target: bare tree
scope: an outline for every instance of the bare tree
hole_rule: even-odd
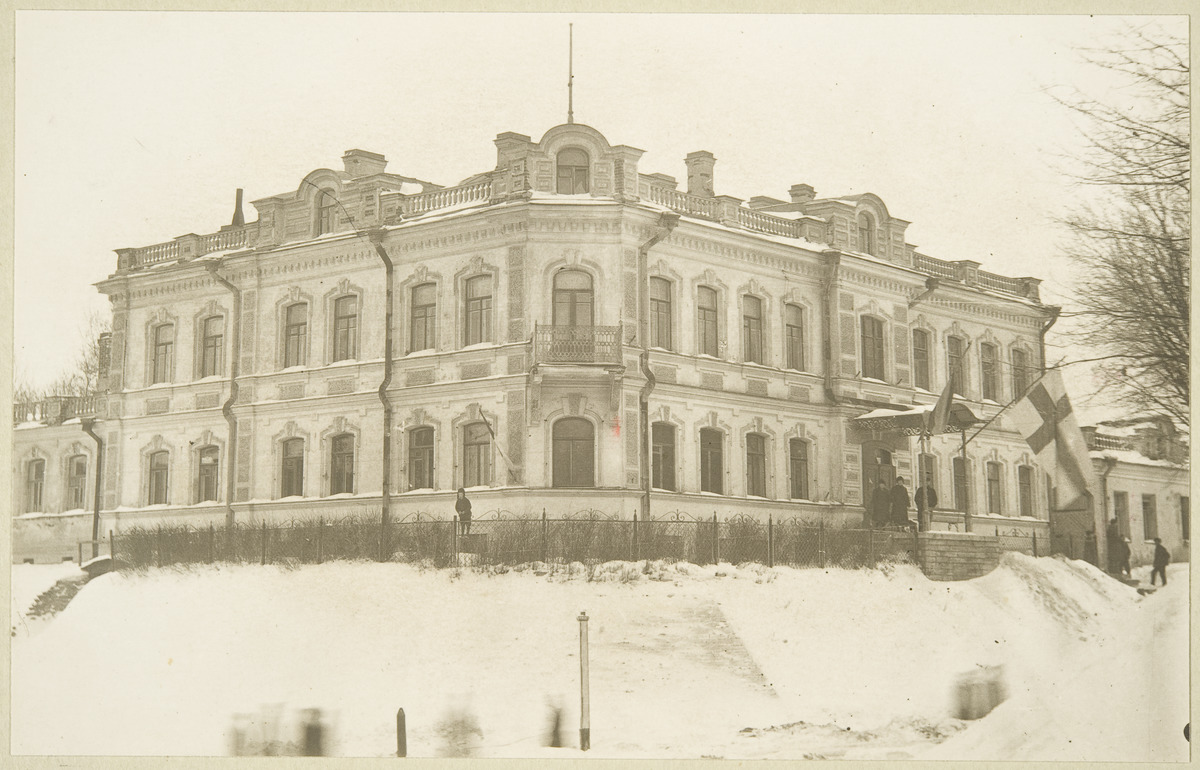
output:
[[[1138,411],[1167,415],[1183,425],[1189,425],[1190,211],[1189,63],[1187,42],[1158,27],[1130,28],[1121,46],[1084,51],[1086,60],[1124,82],[1098,99],[1075,89],[1057,99],[1079,117],[1086,141],[1076,178],[1094,194],[1062,221],[1073,235],[1066,250],[1079,268],[1075,292],[1074,331],[1079,341],[1096,352],[1104,386],[1121,403]]]
[[[14,383],[13,401],[18,402],[34,401],[55,396],[89,396],[99,392],[101,345],[101,335],[111,330],[111,321],[108,314],[97,310],[90,313],[80,326],[77,353],[73,361],[55,379],[44,385],[36,385],[30,382],[22,367],[18,365]]]

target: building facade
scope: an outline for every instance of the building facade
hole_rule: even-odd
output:
[[[111,301],[113,323],[102,396],[42,415],[37,405],[17,405],[14,509],[29,520],[76,510],[79,487],[94,483],[96,445],[69,416],[93,417],[105,458],[99,481],[102,530],[175,521],[201,524],[381,513],[385,505],[393,521],[418,513],[450,517],[456,488],[469,489],[478,515],[726,516],[736,514],[858,525],[875,481],[924,472],[941,493],[935,527],[959,529],[965,509],[998,531],[1046,531],[1051,491],[1020,436],[1001,418],[989,424],[961,456],[959,433],[934,438],[924,453],[915,439],[855,421],[867,412],[932,404],[948,381],[982,425],[1035,380],[1044,364],[1044,336],[1058,309],[1040,302],[1037,278],[997,276],[969,260],[947,261],[922,254],[904,239],[907,226],[874,194],[819,198],[810,185],[793,184],[786,199],[716,195],[714,156],[704,151],[687,154],[684,190],[672,176],[639,170],[640,149],[616,144],[581,123],[552,127],[538,142],[515,132],[497,136],[497,166],[449,188],[387,171],[383,155],[348,150],[341,170],[313,170],[294,191],[255,201],[257,221],[227,225],[216,232],[118,251],[117,270],[97,286]]]

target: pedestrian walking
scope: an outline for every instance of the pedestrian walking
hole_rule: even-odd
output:
[[[911,527],[912,523],[908,518],[908,512],[910,505],[910,497],[903,477],[897,477],[891,489],[890,496],[891,518],[892,523],[898,526],[906,528]]]
[[[932,481],[932,475],[927,473],[923,484],[918,487],[914,497],[914,502],[917,508],[919,527],[921,531],[929,531],[932,513],[938,503],[938,497]]]
[[[457,499],[455,504],[455,508],[459,521],[461,534],[465,536],[470,534],[471,521],[472,515],[472,506],[466,494],[465,489],[460,487],[457,492]]]
[[[1156,576],[1161,576],[1163,587],[1167,584],[1165,569],[1170,561],[1170,556],[1169,551],[1162,545],[1160,537],[1154,539],[1155,546],[1151,576],[1151,586],[1155,585]]]

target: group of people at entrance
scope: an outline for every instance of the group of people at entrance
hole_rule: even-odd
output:
[[[938,500],[936,491],[929,480],[920,486],[911,502],[916,504],[917,512],[917,522],[909,519],[910,500],[904,477],[898,477],[889,485],[885,477],[878,480],[870,501],[870,523],[873,528],[897,528],[928,530],[931,512],[936,507]]]

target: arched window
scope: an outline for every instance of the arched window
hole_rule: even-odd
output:
[[[747,495],[765,497],[767,493],[766,475],[766,437],[760,434],[746,434],[746,453]]]
[[[45,459],[35,459],[28,462],[26,478],[26,512],[42,512],[43,498],[45,475]]]
[[[710,287],[702,286],[697,289],[697,317],[698,339],[698,354],[717,357],[719,352],[718,329],[718,301],[717,292]]]
[[[567,269],[560,271],[554,276],[552,322],[554,326],[590,327],[594,325],[594,311],[592,278],[590,274],[581,270]]]
[[[472,345],[493,341],[492,326],[492,278],[489,274],[469,278],[465,283],[464,345]]]
[[[411,294],[410,331],[410,352],[432,349],[436,347],[436,283],[425,283],[413,287]]]
[[[595,486],[594,473],[594,429],[591,423],[585,419],[571,417],[558,420],[553,426],[553,461],[552,474],[554,487],[591,487]]]
[[[650,346],[669,350],[673,349],[671,284],[668,280],[653,276],[650,280]]]
[[[723,494],[723,433],[716,429],[706,428],[700,430],[701,491]]]
[[[308,336],[308,304],[302,302],[289,305],[285,311],[284,346],[284,368],[305,365],[307,360]]]
[[[302,496],[304,485],[304,440],[300,438],[292,438],[282,442],[281,480],[280,497]]]
[[[652,425],[652,486],[659,489],[676,490],[675,458],[676,454],[675,445],[675,427],[668,423],[657,422]]]
[[[196,490],[196,502],[218,501],[219,457],[219,448],[215,446],[208,446],[200,449],[198,453],[198,460]]]
[[[332,362],[353,359],[357,357],[358,321],[358,297],[354,295],[339,297],[334,303],[333,336],[333,349]]]
[[[318,196],[317,219],[317,235],[334,232],[336,224],[337,200],[332,190],[321,190]]]
[[[797,438],[789,439],[790,498],[795,499],[809,499],[809,482],[808,447],[807,441]]]
[[[589,158],[586,152],[577,148],[568,148],[559,152],[557,156],[557,193],[562,194],[577,194],[589,192]]]
[[[996,401],[999,397],[999,383],[997,353],[997,347],[989,343],[981,343],[979,347],[981,367],[981,399]]]
[[[927,331],[915,328],[912,332],[912,347],[913,377],[914,387],[930,390],[930,347],[929,342],[930,336]]]
[[[408,431],[409,457],[409,489],[434,489],[434,429],[430,427],[417,427]]]
[[[763,320],[762,301],[758,298],[751,295],[743,295],[743,352],[744,360],[748,362],[764,363],[763,336]]]
[[[964,396],[966,391],[965,352],[966,345],[963,337],[953,336],[946,337],[947,353],[948,376],[951,385],[952,393],[956,395]]]
[[[463,427],[463,487],[480,486],[489,484],[492,476],[492,443],[491,434],[483,422],[469,423]]]
[[[884,354],[885,349],[884,332],[884,325],[882,319],[864,315],[861,319],[862,377],[884,380],[885,376]]]
[[[803,309],[799,305],[789,304],[785,308],[785,328],[786,362],[787,368],[801,371],[805,371],[804,338]]]
[[[330,482],[330,494],[354,493],[355,457],[355,437],[351,434],[340,434],[333,437],[330,444],[331,458],[330,469],[331,473]]]
[[[163,383],[171,381],[173,372],[173,353],[175,333],[174,324],[167,323],[156,326],[153,330],[153,358],[152,383]]]
[[[166,450],[150,453],[148,460],[149,481],[148,488],[148,505],[166,505],[169,500],[169,454]]]
[[[875,230],[875,226],[873,218],[870,214],[864,212],[859,215],[858,220],[858,230],[860,251],[872,255],[876,255]]]
[[[68,473],[67,484],[68,490],[67,501],[69,510],[80,509],[84,508],[86,504],[86,485],[88,466],[88,459],[86,455],[73,455],[68,460]]]
[[[201,362],[199,374],[201,378],[220,375],[224,374],[224,316],[212,316],[202,321],[201,342]]]

